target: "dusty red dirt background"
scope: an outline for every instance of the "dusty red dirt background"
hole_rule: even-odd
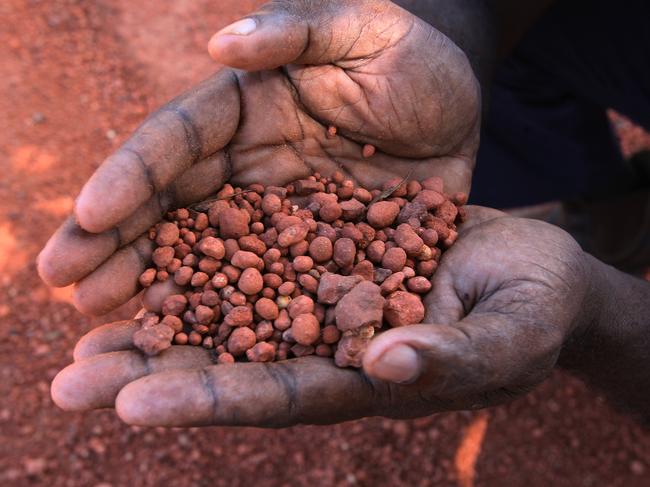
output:
[[[152,485],[310,485],[563,486],[650,486],[650,436],[630,419],[613,411],[603,399],[579,382],[558,372],[532,395],[488,412],[445,414],[410,422],[373,419],[332,427],[298,427],[280,431],[215,428],[179,430],[143,429],[122,425],[112,411],[72,414],[56,409],[49,396],[49,384],[56,372],[71,361],[71,350],[77,338],[101,321],[81,317],[69,303],[69,290],[49,290],[36,278],[34,260],[42,245],[72,207],[73,197],[100,161],[132,131],[148,111],[215,70],[204,49],[210,34],[260,2],[225,0],[172,0],[151,2],[127,0],[5,0],[0,3],[0,292],[0,485],[95,486]],[[648,147],[646,135],[632,132],[630,146]]]

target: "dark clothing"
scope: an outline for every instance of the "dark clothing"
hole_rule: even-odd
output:
[[[633,173],[623,160],[606,116],[606,108],[612,108],[650,129],[650,0],[559,0],[528,33],[509,58],[499,67],[491,93],[491,109],[484,127],[472,192],[471,203],[503,208],[533,204],[551,200],[625,192],[638,184]]]

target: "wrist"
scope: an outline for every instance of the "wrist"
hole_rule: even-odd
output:
[[[558,366],[574,373],[605,392],[614,403],[631,412],[639,413],[646,418],[650,418],[650,396],[647,392],[650,388],[650,301],[650,283],[623,273],[587,255],[590,273],[589,287],[582,308],[581,316],[577,321],[574,331],[565,343],[558,360]]]
[[[587,253],[583,252],[582,257],[585,278],[587,279],[585,295],[579,311],[572,326],[572,330],[565,342],[557,364],[567,369],[580,369],[586,358],[584,354],[588,354],[593,339],[600,334],[599,330],[603,323],[608,323],[609,308],[605,265]]]

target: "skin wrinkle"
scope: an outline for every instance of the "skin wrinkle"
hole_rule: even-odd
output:
[[[191,165],[193,165],[200,160],[203,152],[203,143],[197,127],[192,119],[180,105],[172,105],[166,108],[163,108],[163,111],[167,111],[176,115],[181,122],[185,135],[186,144],[192,160]]]
[[[284,390],[284,396],[286,397],[290,422],[294,419],[299,419],[298,394],[296,385],[297,380],[291,367],[282,363],[272,364],[264,363],[264,369],[273,380],[277,384]]]
[[[198,371],[202,386],[210,399],[211,405],[210,407],[211,411],[211,415],[210,424],[218,424],[219,412],[219,402],[216,384],[211,372],[214,366],[209,366],[198,369]]]
[[[143,269],[147,266],[150,260],[150,256],[145,255],[139,247],[138,242],[144,237],[140,237],[140,238],[135,240],[133,245],[129,247],[124,247],[125,249],[128,248],[132,249],[135,253],[135,254]]]
[[[138,150],[123,146],[120,150],[133,154],[136,158],[143,173],[145,177],[145,180],[148,186],[149,195],[152,196],[157,190],[157,185],[152,171],[150,166],[146,163],[144,159]]]

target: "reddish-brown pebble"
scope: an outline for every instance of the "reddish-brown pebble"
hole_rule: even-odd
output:
[[[267,216],[271,216],[273,214],[281,211],[282,207],[282,201],[280,197],[275,194],[269,193],[264,196],[262,200],[261,207],[264,212]]]
[[[354,189],[353,194],[354,198],[362,203],[367,204],[371,202],[373,198],[370,192],[364,188],[359,187]]]
[[[367,214],[367,219],[369,224],[378,229],[387,227],[393,224],[400,211],[399,205],[391,201],[381,201],[370,205]]]
[[[174,274],[182,265],[182,264],[181,260],[177,258],[173,258],[169,265],[165,268],[169,274]]]
[[[246,351],[254,346],[256,342],[256,336],[254,331],[247,327],[241,327],[234,330],[233,331],[227,341],[227,348],[229,353],[236,357],[244,354]]]
[[[202,293],[201,300],[201,304],[212,307],[217,306],[221,301],[219,295],[215,290],[209,290]]]
[[[431,278],[435,272],[437,268],[438,264],[434,259],[429,261],[425,261],[417,263],[417,274],[426,278]]]
[[[303,221],[298,224],[292,225],[281,232],[278,236],[277,243],[282,247],[288,247],[301,241],[305,239],[309,230],[309,227]]]
[[[333,249],[333,259],[337,265],[343,268],[353,265],[356,254],[356,247],[353,241],[348,238],[341,238],[335,242]]]
[[[167,315],[161,320],[161,324],[164,324],[170,327],[176,333],[180,333],[183,328],[183,322],[179,317],[171,315]]]
[[[219,355],[217,359],[217,363],[220,364],[231,364],[235,363],[235,359],[233,355],[231,353],[225,352]]]
[[[384,295],[387,295],[397,291],[403,282],[405,277],[403,272],[396,272],[388,277],[382,282],[381,286],[381,290]]]
[[[231,263],[232,265],[240,269],[255,268],[260,264],[261,260],[259,256],[252,252],[248,251],[239,250],[232,256]]]
[[[376,150],[375,146],[370,144],[365,144],[362,149],[362,156],[365,158],[369,158],[373,156],[375,154]]]
[[[354,198],[347,201],[340,202],[340,205],[342,212],[341,218],[345,221],[355,221],[359,219],[363,214],[366,208],[364,204]]]
[[[341,336],[341,333],[335,325],[327,325],[322,330],[322,339],[323,343],[328,344],[334,344],[338,342]]]
[[[407,288],[411,291],[419,294],[423,294],[428,292],[431,290],[432,286],[431,282],[427,278],[419,276],[411,277],[407,282]]]
[[[170,264],[175,254],[173,247],[168,246],[156,248],[153,253],[152,259],[155,265],[161,268],[163,268]]]
[[[156,242],[160,247],[167,246],[172,246],[176,243],[180,236],[179,229],[174,223],[164,222],[158,229],[156,237]]]
[[[308,256],[299,256],[294,259],[293,264],[294,269],[298,272],[303,273],[307,272],[313,268],[314,262],[312,258]]]
[[[280,287],[283,283],[282,279],[279,275],[272,273],[265,273],[263,277],[264,286],[272,289],[276,289]]]
[[[195,315],[198,323],[205,325],[211,323],[214,318],[214,311],[210,307],[203,305],[198,305],[195,310]]]
[[[257,341],[263,341],[267,340],[272,337],[274,331],[273,324],[269,321],[264,320],[258,323],[255,328],[256,337]]]
[[[247,302],[247,298],[246,294],[243,293],[238,291],[236,291],[231,294],[229,298],[229,302],[235,306],[245,306]]]
[[[375,240],[370,243],[366,249],[366,255],[369,260],[375,264],[379,265],[381,262],[386,250],[386,247],[384,242],[380,240]]]
[[[420,323],[424,319],[425,309],[421,299],[416,295],[408,292],[400,291],[396,291],[387,297],[384,307],[384,318],[391,326],[396,327]]]
[[[229,208],[223,210],[219,215],[219,226],[220,234],[223,239],[236,239],[249,234],[249,226],[250,217],[247,212],[234,208]]]
[[[313,313],[314,309],[314,304],[313,300],[309,297],[300,295],[291,301],[288,306],[288,311],[291,318],[293,319],[300,314]]]
[[[213,286],[217,289],[221,289],[228,285],[229,281],[228,277],[226,274],[222,273],[216,273],[212,278],[211,282]]]
[[[153,356],[158,354],[171,346],[174,335],[174,330],[165,324],[155,324],[155,325],[136,331],[133,336],[133,343],[136,347],[149,356]]]
[[[266,320],[274,320],[278,318],[279,314],[279,310],[277,304],[273,300],[266,298],[261,298],[256,301],[255,306],[255,310],[259,316]]]
[[[210,278],[206,273],[202,272],[195,272],[192,276],[190,283],[193,287],[200,287],[206,284],[210,279]]]
[[[435,216],[443,220],[448,225],[452,224],[455,220],[458,213],[457,207],[450,201],[446,200],[436,209]]]
[[[336,202],[327,202],[323,205],[322,205],[319,211],[319,217],[323,222],[331,223],[338,219],[342,216],[343,211],[340,205]]]
[[[194,271],[192,267],[184,266],[180,268],[174,274],[174,281],[177,285],[182,286],[189,284],[192,278]]]
[[[246,356],[250,362],[270,362],[274,360],[276,351],[274,346],[269,343],[263,341],[256,344],[250,349],[246,351]]]
[[[382,267],[390,270],[394,272],[400,271],[404,266],[406,262],[407,257],[406,253],[402,248],[398,247],[394,247],[387,250],[384,255],[382,259]]]
[[[296,344],[291,347],[291,351],[294,355],[294,356],[298,358],[313,355],[315,350],[313,346],[305,346],[300,344]]]
[[[262,276],[258,270],[254,268],[246,268],[242,273],[238,281],[238,288],[244,293],[248,295],[253,295],[259,293],[263,289],[264,285]]]
[[[244,327],[252,323],[253,319],[253,314],[250,308],[246,306],[237,306],[232,309],[226,316],[225,321],[228,325],[236,327]]]
[[[332,242],[329,238],[322,236],[318,236],[310,243],[308,251],[313,260],[320,263],[329,261],[332,257],[333,253],[333,246]]]
[[[291,319],[286,309],[282,309],[279,313],[278,317],[274,322],[274,328],[280,331],[284,331],[288,329],[291,325]]]
[[[305,346],[309,346],[317,342],[320,336],[320,325],[315,315],[310,313],[306,313],[296,316],[293,320],[291,328],[293,339],[298,343]]]
[[[277,289],[279,295],[284,296],[290,296],[295,290],[295,283],[293,282],[283,282]]]
[[[423,241],[409,224],[404,223],[399,225],[394,234],[394,241],[405,251],[408,256],[414,256],[419,253],[424,243]]]
[[[174,336],[174,343],[178,345],[186,345],[188,342],[188,336],[186,333],[180,332]]]
[[[299,284],[301,285],[303,289],[313,294],[317,293],[319,285],[319,281],[314,277],[308,274],[301,274],[298,279]]]
[[[139,278],[139,282],[141,286],[145,287],[149,287],[155,280],[157,271],[153,268],[149,268],[142,273]]]
[[[335,354],[335,364],[339,367],[352,367],[361,368],[363,357],[369,343],[369,339],[353,335],[343,336],[339,342]]]
[[[362,277],[354,275],[350,276],[345,276],[328,272],[321,276],[318,289],[318,302],[324,304],[334,305],[346,294],[362,281]]]
[[[334,353],[332,347],[329,345],[322,343],[318,344],[315,348],[315,355],[319,356],[320,357],[332,357]]]
[[[336,324],[338,329],[342,331],[351,330],[365,326],[380,326],[382,322],[383,310],[385,300],[380,291],[380,287],[372,282],[367,281],[363,281],[356,286],[347,294],[340,299],[336,306]]]
[[[196,346],[200,345],[203,339],[203,338],[199,332],[195,331],[191,331],[189,334],[188,341],[190,345]]]
[[[360,276],[365,280],[370,281],[374,281],[374,268],[373,263],[368,260],[363,260],[354,266],[352,271],[352,275]]]
[[[267,250],[267,247],[263,241],[259,239],[256,235],[249,235],[239,238],[238,242],[240,249],[244,251],[248,251],[252,252],[261,257],[264,255]]]

